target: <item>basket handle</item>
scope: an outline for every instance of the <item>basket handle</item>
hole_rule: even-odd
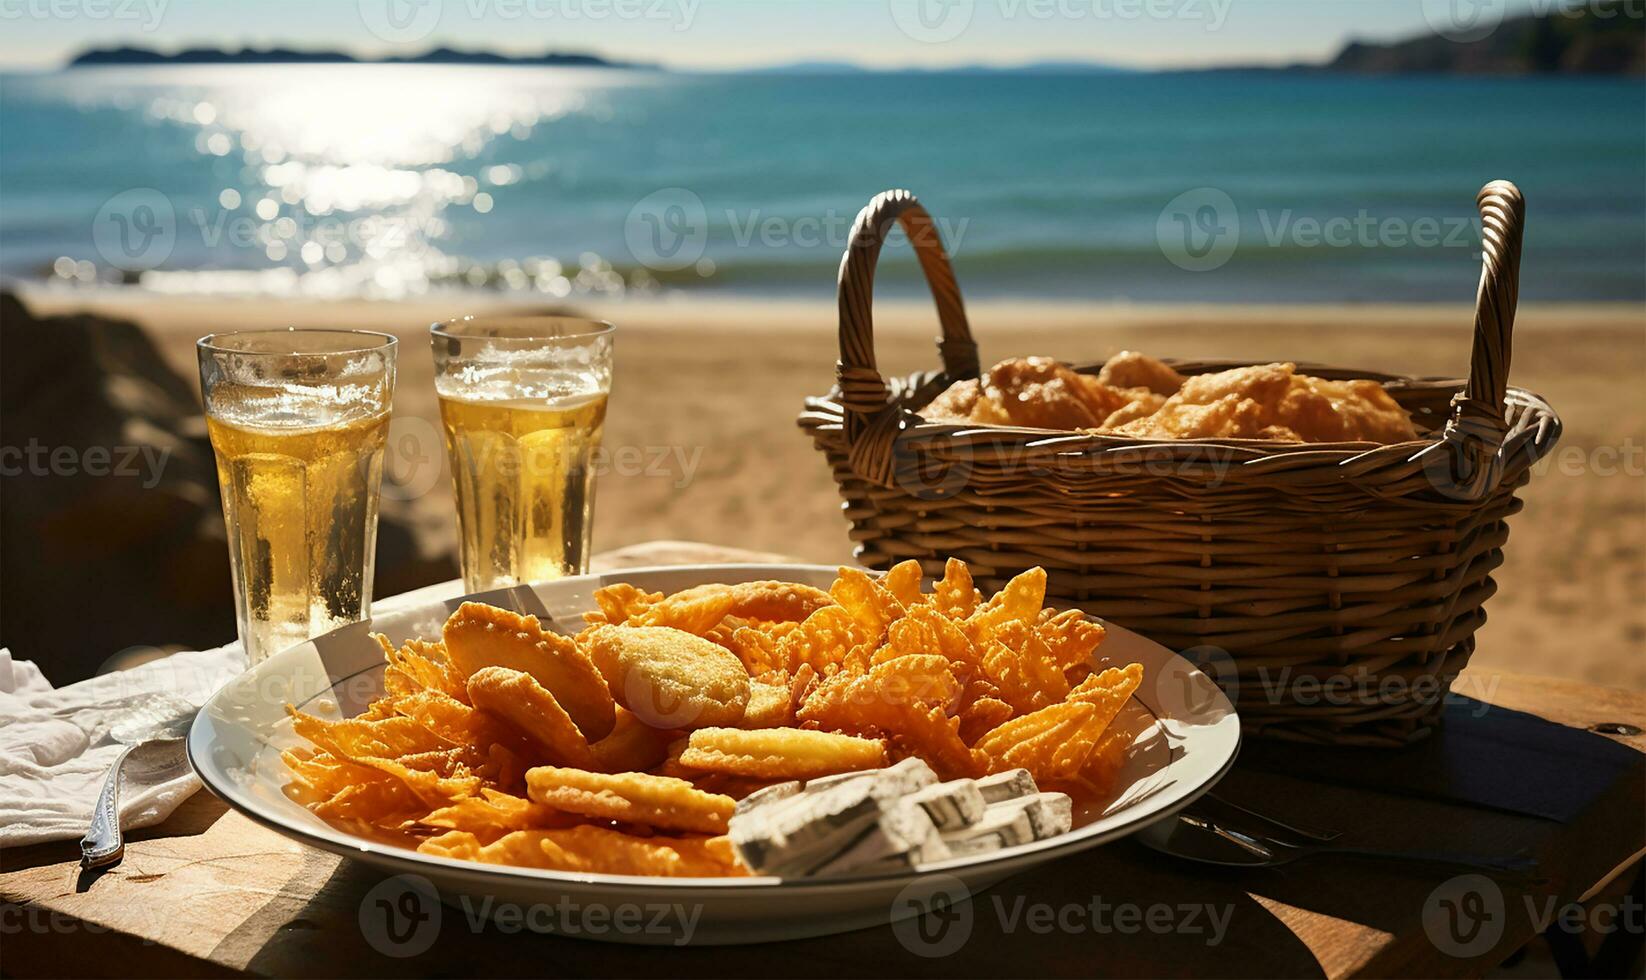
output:
[[[1505,424],[1507,379],[1510,366],[1512,332],[1516,313],[1525,203],[1518,188],[1507,180],[1497,180],[1483,186],[1476,199],[1482,220],[1483,262],[1477,294],[1471,367],[1466,387],[1454,404],[1458,418],[1473,417],[1501,425]]]
[[[838,287],[840,359],[837,363],[837,380],[852,468],[858,475],[879,485],[888,485],[892,475],[892,445],[896,435],[896,412],[889,410],[890,391],[877,366],[874,347],[872,304],[874,277],[880,251],[894,224],[900,224],[912,245],[936,304],[941,330],[938,346],[946,375],[951,381],[979,376],[978,350],[968,324],[956,279],[932,218],[909,190],[890,190],[878,195],[857,215],[839,271]]]
[[[1519,273],[1525,208],[1520,190],[1508,180],[1495,180],[1483,186],[1476,198],[1482,221],[1482,270],[1477,292],[1471,367],[1464,389],[1452,399],[1453,412],[1440,441],[1420,455],[1433,462],[1443,453],[1448,470],[1443,488],[1449,496],[1474,500],[1494,490],[1504,471],[1500,453],[1507,434],[1507,378],[1510,367],[1512,334],[1517,305]]]

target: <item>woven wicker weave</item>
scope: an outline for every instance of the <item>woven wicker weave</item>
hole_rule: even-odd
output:
[[[954,380],[979,377],[979,360],[951,267],[926,210],[905,190],[881,194],[858,216],[839,275],[840,351],[837,388],[827,397],[808,399],[799,422],[826,454],[840,487],[860,562],[877,569],[913,557],[935,576],[950,555],[969,562],[981,588],[995,589],[1027,566],[1047,568],[1052,602],[1077,605],[1186,653],[1234,696],[1248,734],[1333,743],[1397,746],[1425,736],[1438,718],[1444,696],[1470,656],[1507,535],[1506,518],[1521,508],[1514,493],[1559,437],[1561,422],[1543,398],[1507,386],[1524,206],[1515,186],[1498,180],[1479,192],[1484,244],[1471,371],[1467,380],[1418,379],[1302,363],[1300,371],[1325,378],[1375,378],[1413,415],[1425,437],[1401,444],[1302,444],[1228,438],[1157,442],[1112,436],[928,422],[913,412]],[[943,370],[886,380],[875,366],[871,306],[875,264],[893,223],[902,223],[932,290],[940,318]],[[1220,370],[1246,362],[1175,361],[1184,375]]]

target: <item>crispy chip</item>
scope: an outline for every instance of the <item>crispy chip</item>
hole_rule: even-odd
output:
[[[1012,578],[1001,591],[980,607],[966,621],[966,628],[973,641],[981,645],[993,637],[993,632],[1006,623],[1014,621],[1034,623],[1042,607],[1048,578],[1043,568],[1036,566]]]
[[[585,620],[592,624],[623,624],[636,617],[643,615],[647,609],[664,599],[663,593],[647,593],[628,583],[619,583],[596,589],[592,596],[599,607],[599,613],[585,613]]]
[[[510,832],[526,829],[542,829],[565,824],[567,818],[564,813],[519,797],[484,789],[481,796],[467,798],[433,811],[420,818],[418,822],[429,827],[468,831],[485,841],[493,841]]]
[[[1019,712],[1029,712],[1063,700],[1069,692],[1069,685],[1061,669],[1033,627],[1021,620],[1013,620],[998,628],[983,657],[983,672],[1000,692],[1001,698]]]
[[[1092,704],[1098,709],[1094,719],[1101,729],[1107,727],[1119,713],[1127,700],[1141,684],[1144,669],[1137,663],[1132,663],[1123,668],[1110,668],[1087,678],[1069,693],[1068,700]]]
[[[975,744],[983,735],[1001,725],[1012,717],[1014,712],[1010,705],[996,697],[987,696],[978,698],[962,709],[958,716],[960,723],[959,733],[963,741],[968,744]]]
[[[924,598],[920,590],[923,573],[918,561],[909,559],[895,565],[882,576],[879,584],[897,600],[905,608],[911,607]]]
[[[1072,609],[1052,616],[1038,626],[1037,633],[1059,668],[1065,671],[1089,665],[1092,655],[1105,638],[1106,632],[1102,625],[1089,619],[1081,611]]]
[[[568,713],[560,706],[554,695],[542,687],[530,674],[500,666],[481,668],[469,678],[470,697],[476,707],[506,722],[526,737],[552,760],[593,768],[596,761],[584,736]]]
[[[539,767],[527,772],[528,793],[532,801],[571,813],[662,828],[711,833],[722,833],[735,807],[735,799],[702,792],[684,780],[635,772],[606,774],[567,768]]]
[[[568,638],[544,629],[536,618],[477,603],[465,601],[447,621],[442,632],[449,657],[466,679],[486,667],[497,666],[529,674],[542,689],[550,693],[587,739],[605,738],[614,724],[614,704],[605,682],[587,655]]]
[[[864,638],[878,638],[892,621],[902,616],[904,612],[903,604],[891,593],[860,569],[842,566],[829,594],[851,616]]]
[[[1000,772],[1015,768],[1027,768],[1037,782],[1067,779],[1076,774],[1095,743],[1097,732],[1083,743],[1077,744],[1089,721],[1096,715],[1097,707],[1083,702],[1062,702],[1007,721],[982,737],[974,747],[986,756],[989,772]]]
[[[778,665],[795,674],[803,665],[808,665],[821,674],[843,663],[848,652],[862,642],[858,625],[850,613],[839,604],[818,609],[779,642],[778,653],[782,662]]]
[[[945,616],[953,620],[965,620],[973,614],[979,601],[979,595],[974,586],[972,575],[967,565],[958,558],[947,558],[944,577],[936,584],[934,595],[934,605]]]
[[[769,632],[744,626],[735,629],[724,644],[740,661],[751,676],[786,666],[779,653],[777,639]]]
[[[886,762],[884,747],[879,741],[832,733],[794,729],[766,729],[747,731],[719,727],[694,731],[680,759],[682,764],[693,769],[772,779],[801,779],[884,766]]]

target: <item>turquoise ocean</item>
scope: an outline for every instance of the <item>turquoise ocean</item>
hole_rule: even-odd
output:
[[[650,71],[466,66],[299,65],[81,69],[0,76],[0,275],[72,289],[118,282],[163,292],[392,297],[468,288],[555,299],[654,292],[829,296],[853,215],[876,191],[911,188],[935,215],[968,296],[1164,302],[1465,301],[1473,295],[1480,258],[1474,192],[1492,177],[1516,180],[1529,202],[1521,295],[1528,300],[1646,300],[1646,87],[1640,79],[1368,77],[1281,73],[885,73],[692,75]],[[882,260],[881,290],[906,294],[920,288],[909,249],[892,247]]]

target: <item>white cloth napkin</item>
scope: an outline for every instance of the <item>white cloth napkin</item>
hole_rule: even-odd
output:
[[[179,653],[129,669],[111,672],[55,689],[34,662],[14,659],[10,651],[0,647],[0,848],[83,837],[107,773],[125,746],[109,737],[109,728],[136,703],[162,692],[200,706],[221,686],[244,669],[244,656],[238,642],[211,650]],[[165,772],[158,781],[135,777],[129,764],[121,795],[121,826],[128,830],[161,823],[202,784],[187,766]],[[415,603],[462,594],[461,583],[454,580],[374,603],[374,611],[381,614]]]
[[[244,657],[238,643],[208,651],[179,653],[126,670],[115,671],[55,689],[32,661],[15,660],[9,650],[0,649],[0,788],[0,848],[79,837],[85,833],[104,779],[125,746],[109,737],[109,727],[140,701],[162,691],[199,706],[220,686],[243,669]],[[202,784],[187,766],[158,782],[129,778],[123,784],[121,798],[122,827],[130,829],[158,824]]]

